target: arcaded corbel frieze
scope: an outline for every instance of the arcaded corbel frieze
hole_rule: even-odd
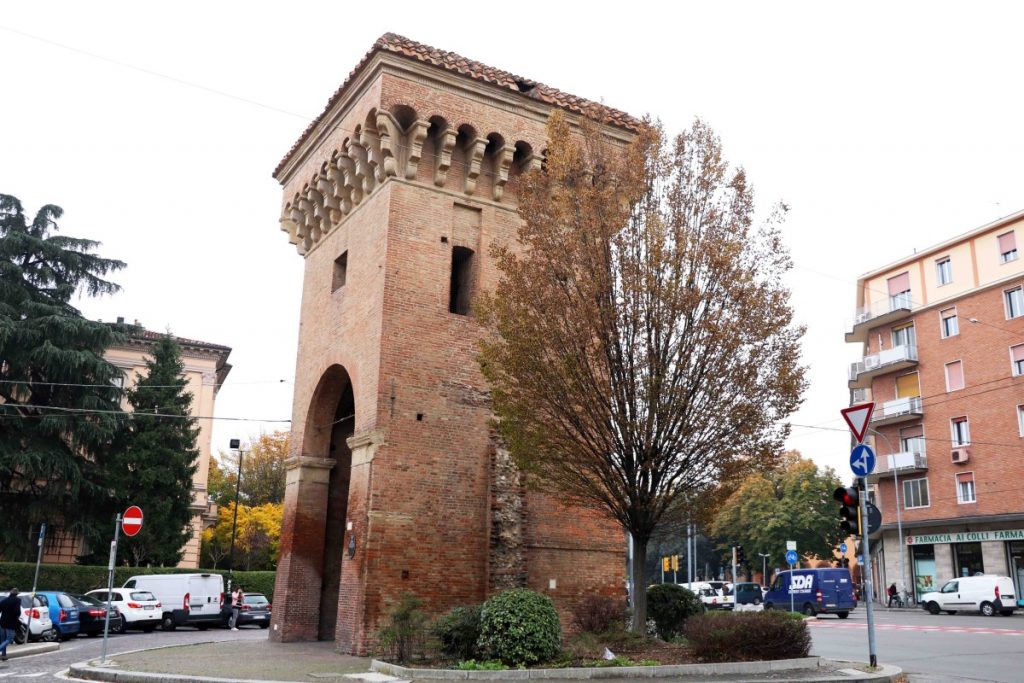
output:
[[[504,188],[508,180],[509,175],[509,171],[515,151],[513,146],[507,144],[497,151],[495,156],[496,162],[496,175],[492,189],[492,198],[496,201],[501,201],[503,196]]]
[[[487,138],[478,138],[467,146],[467,166],[464,187],[464,193],[470,195],[474,193],[476,186],[476,182],[481,170],[482,161],[486,147],[488,143]]]
[[[338,211],[342,216],[347,215],[350,211],[352,206],[350,196],[350,190],[345,184],[344,173],[333,162],[328,167],[327,172],[327,176],[333,186],[333,191],[338,203]]]
[[[299,240],[297,235],[298,227],[292,215],[294,210],[289,206],[283,209],[279,221],[280,229],[288,235],[289,244],[296,244]]]
[[[447,178],[447,173],[451,165],[452,154],[457,140],[457,131],[450,129],[443,132],[439,137],[439,148],[435,156],[436,162],[434,180],[435,186],[442,187],[445,185]]]
[[[336,165],[342,173],[344,178],[343,187],[344,187],[343,198],[347,196],[349,200],[349,210],[361,201],[362,197],[362,187],[361,183],[356,176],[356,168],[355,161],[348,156],[346,150],[336,159]]]
[[[305,215],[298,207],[298,198],[296,198],[289,213],[290,220],[295,224],[296,247],[297,251],[300,255],[304,255],[313,244],[306,227],[306,220]]]
[[[315,224],[315,230],[311,235],[314,241],[319,241],[320,238],[330,230],[330,220],[325,207],[322,194],[317,190],[311,187],[306,190],[306,197],[312,206],[313,215]]]
[[[535,170],[539,170],[542,168],[543,158],[541,155],[535,153],[531,153],[524,158],[521,164],[522,172],[525,173]]]
[[[406,179],[410,180],[414,180],[416,176],[419,162],[422,155],[422,149],[429,127],[429,122],[421,120],[417,120],[411,124],[409,128],[406,132],[409,150],[406,160],[405,175]]]
[[[376,184],[382,183],[385,178],[382,165],[382,154],[380,149],[378,133],[368,128],[364,128],[360,134],[360,142],[367,153],[367,160],[368,166]]]
[[[312,202],[306,197],[301,197],[296,201],[303,215],[303,235],[312,242],[317,241],[319,237],[318,232],[318,227]]]
[[[328,175],[323,177],[319,177],[317,181],[317,188],[323,196],[324,206],[329,210],[331,223],[337,223],[341,220],[342,214],[339,199],[336,193],[336,189],[335,184],[329,176],[330,169],[328,169]]]
[[[369,167],[366,149],[356,140],[350,139],[347,144],[347,155],[354,163],[356,183],[361,187],[363,196],[367,196],[373,191],[375,179]]]
[[[399,145],[401,139],[400,128],[392,115],[386,112],[378,112],[376,118],[381,153],[383,161],[383,170],[386,177],[397,176],[398,168]]]

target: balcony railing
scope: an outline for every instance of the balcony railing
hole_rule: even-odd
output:
[[[871,379],[877,375],[911,367],[917,363],[917,355],[916,346],[904,345],[885,350],[873,355],[864,357],[861,361],[851,364],[849,374],[850,388],[865,388],[870,386]]]
[[[880,456],[876,473],[880,477],[893,476],[895,472],[901,475],[927,471],[927,455],[923,452],[914,451],[912,452],[902,452]]]
[[[876,302],[870,306],[857,309],[851,331],[846,333],[846,342],[864,342],[869,328],[885,325],[910,315],[911,309],[911,302],[909,297],[890,297]]]
[[[905,397],[886,402],[876,407],[873,413],[871,422],[872,426],[880,426],[904,422],[921,418],[923,414],[923,405],[920,397]]]

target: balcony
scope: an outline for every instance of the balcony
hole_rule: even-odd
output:
[[[906,397],[886,402],[876,407],[872,415],[871,426],[877,427],[917,420],[923,416],[923,405],[920,397]]]
[[[869,388],[874,377],[880,375],[913,367],[917,365],[917,357],[916,346],[904,345],[885,350],[871,356],[864,357],[861,361],[851,364],[849,375],[849,385],[850,389],[859,388]]]
[[[891,477],[897,474],[901,476],[917,474],[928,470],[926,453],[914,451],[915,452],[901,452],[893,454],[879,456],[874,476],[879,478],[884,477]]]
[[[911,303],[907,297],[891,297],[885,300],[877,302],[872,306],[860,308],[856,313],[851,331],[845,333],[845,340],[849,343],[859,342],[864,343],[867,338],[868,331],[872,328],[889,324],[909,316],[911,312]]]

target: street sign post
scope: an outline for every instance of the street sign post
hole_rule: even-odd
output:
[[[789,550],[786,554],[786,558],[787,564],[791,565],[791,566],[796,564],[798,560],[798,556],[796,550]]]
[[[788,541],[787,544],[788,547],[791,543],[794,547],[787,550],[785,558],[790,569],[789,584],[789,591],[791,599],[791,612],[795,611],[795,606],[794,585],[792,572],[798,560],[798,556],[795,547],[795,541]]]
[[[787,551],[792,550],[792,551],[796,551],[797,550],[797,546],[796,541],[792,540],[787,540],[786,545],[786,547]]]
[[[839,545],[839,549],[841,553],[846,553],[848,548],[845,542],[844,542]]]
[[[143,523],[143,513],[140,507],[132,505],[125,512],[122,518],[121,527],[127,537],[132,537],[138,534],[141,530]]]
[[[858,477],[865,477],[873,472],[876,462],[876,457],[874,451],[869,447],[863,444],[859,444],[851,451],[850,460],[850,466],[854,475]]]
[[[841,413],[858,443],[862,443],[866,432],[874,406],[874,401],[854,406],[841,410]]]

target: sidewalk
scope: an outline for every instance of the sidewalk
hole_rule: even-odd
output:
[[[603,683],[631,683],[638,679],[684,681],[760,682],[809,681],[894,681],[902,675],[901,669],[889,666],[875,673],[865,673],[861,664],[810,658],[785,662],[752,662],[716,665],[708,664],[677,666],[582,669],[548,669],[481,671],[407,669],[363,658],[337,654],[331,642],[275,643],[267,641],[222,641],[137,651],[113,656],[109,665],[101,666],[97,660],[74,665],[70,670],[70,677],[116,683],[215,683],[256,681],[261,682],[348,683],[405,683],[409,681],[516,681],[544,679],[544,683],[598,679]]]
[[[11,659],[49,652],[59,650],[60,646],[58,642],[36,642],[28,644],[10,644],[7,649],[8,658]]]

